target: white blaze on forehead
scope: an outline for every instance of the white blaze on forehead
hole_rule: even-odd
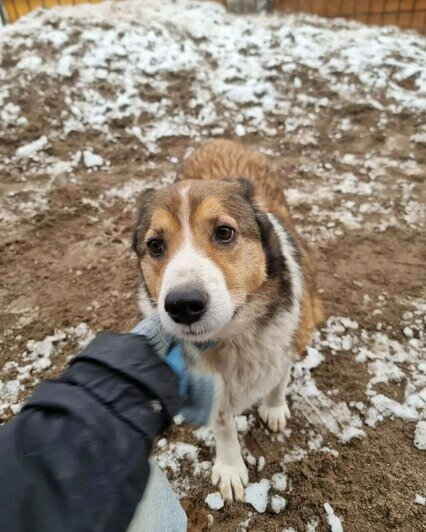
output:
[[[189,189],[189,185],[185,185],[180,191],[181,200],[182,206],[180,214],[180,220],[182,227],[184,245],[186,241],[192,242],[193,240],[192,230],[190,224],[190,213]]]
[[[171,291],[184,288],[196,287],[206,293],[208,297],[207,311],[200,321],[195,323],[191,327],[191,334],[201,335],[215,332],[222,328],[233,317],[234,305],[222,271],[215,263],[198,248],[195,242],[190,221],[189,185],[181,189],[181,209],[180,220],[182,228],[182,245],[166,266],[162,280],[159,298],[159,314],[164,327],[170,333],[177,336],[185,335],[185,331],[189,332],[188,327],[175,323],[168,315],[164,308],[164,303],[167,296]]]

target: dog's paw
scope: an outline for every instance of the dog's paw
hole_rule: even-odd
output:
[[[215,486],[219,484],[219,489],[221,494],[225,500],[232,501],[234,498],[239,501],[244,501],[244,488],[248,483],[248,470],[241,456],[235,463],[231,465],[218,460],[215,461],[212,472],[212,482]]]
[[[262,420],[272,432],[282,431],[286,428],[287,421],[291,416],[290,411],[286,403],[282,405],[274,407],[261,404],[259,408],[259,414]]]

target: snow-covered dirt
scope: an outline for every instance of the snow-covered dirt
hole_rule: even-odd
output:
[[[425,39],[416,33],[298,15],[232,16],[217,4],[124,1],[37,12],[0,31],[0,263],[1,287],[0,419],[7,422],[39,380],[59,373],[70,357],[99,329],[127,330],[138,319],[136,302],[137,272],[129,246],[138,197],[146,187],[170,184],[183,154],[201,140],[221,136],[238,138],[274,157],[297,225],[314,252],[328,319],[316,334],[304,359],[295,365],[289,396],[293,417],[283,434],[269,434],[253,411],[242,414],[237,421],[251,480],[244,503],[226,505],[209,481],[214,444],[209,430],[176,425],[155,448],[158,463],[167,472],[188,513],[192,530],[272,530],[419,531],[424,524],[426,423],[425,289],[426,63]]]

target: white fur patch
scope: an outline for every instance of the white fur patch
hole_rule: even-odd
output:
[[[289,271],[292,290],[292,302],[290,307],[286,313],[286,321],[285,328],[282,333],[284,338],[291,340],[297,327],[300,317],[300,309],[303,286],[303,276],[301,268],[296,259],[296,255],[297,251],[285,229],[279,222],[273,214],[266,213],[280,241],[281,251]]]
[[[138,299],[139,307],[144,317],[149,317],[153,313],[155,309],[150,296],[146,287],[144,283],[141,283],[139,289],[138,295]]]
[[[158,308],[161,321],[167,332],[179,338],[197,341],[209,340],[228,323],[232,318],[235,306],[230,293],[227,287],[225,278],[220,268],[208,257],[195,247],[190,222],[190,208],[188,200],[188,187],[181,189],[182,202],[183,206],[181,216],[181,222],[183,230],[183,241],[182,246],[168,264],[165,270],[160,291]],[[164,302],[169,292],[186,286],[193,286],[195,285],[208,294],[208,306],[205,315],[197,322],[189,326],[177,323],[172,320],[164,309]]]

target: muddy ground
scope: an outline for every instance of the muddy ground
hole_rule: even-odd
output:
[[[96,105],[85,90],[93,90],[107,101],[115,102],[121,90],[110,77],[84,78],[83,68],[114,70],[114,61],[133,62],[129,49],[100,66],[86,63],[85,51],[97,44],[86,35],[94,28],[101,33],[115,31],[111,18],[93,20],[57,13],[35,17],[29,30],[23,23],[10,34],[0,34],[3,112],[0,124],[0,173],[3,198],[0,221],[0,320],[2,331],[0,362],[0,421],[7,422],[38,381],[60,373],[72,353],[94,332],[106,329],[126,332],[138,319],[137,297],[138,274],[130,243],[139,194],[149,182],[156,186],[169,181],[185,151],[204,138],[221,135],[261,148],[275,159],[297,223],[314,254],[327,317],[346,317],[357,322],[356,341],[380,331],[408,352],[410,343],[421,354],[426,276],[424,217],[426,153],[425,113],[418,101],[409,100],[410,94],[419,91],[417,70],[407,71],[411,58],[392,52],[396,64],[389,63],[387,85],[375,85],[374,90],[353,71],[331,74],[353,86],[348,97],[326,76],[299,61],[296,73],[270,65],[268,82],[282,87],[281,100],[290,104],[282,113],[263,108],[263,118],[257,125],[240,112],[238,101],[227,106],[228,96],[211,88],[207,98],[216,107],[211,123],[200,120],[200,104],[190,103],[202,85],[193,65],[148,72],[137,97],[148,105],[168,98],[162,118],[174,121],[172,134],[154,137],[155,150],[131,127],[152,128],[158,118],[155,109],[142,108],[112,115],[105,111],[107,128],[75,113],[83,127],[69,128],[73,100]],[[192,478],[190,487],[180,489],[192,530],[316,530],[330,530],[323,504],[329,502],[347,531],[425,531],[425,506],[415,503],[416,494],[426,495],[425,453],[414,446],[416,423],[426,414],[418,407],[415,417],[382,413],[383,420],[369,426],[365,422],[371,398],[366,392],[372,376],[368,364],[357,361],[355,347],[339,351],[318,342],[325,360],[311,371],[318,388],[351,408],[363,402],[358,413],[366,436],[343,443],[340,437],[296,408],[285,435],[277,441],[254,415],[251,429],[240,434],[249,455],[266,458],[265,469],[250,465],[252,483],[284,470],[287,476],[286,508],[276,516],[269,507],[262,515],[246,504],[236,503],[214,512],[203,501],[212,490],[207,473],[193,474],[191,460],[182,460],[177,474],[169,470],[170,477]],[[379,380],[369,387],[403,405],[410,382],[418,392],[421,370],[413,374],[414,360],[395,360],[403,376]],[[158,28],[153,30],[159,40],[189,41],[196,51],[205,54],[202,68],[220,68],[220,60],[201,43],[207,38],[188,34],[186,26],[163,35]],[[182,441],[199,446],[199,460],[212,461],[213,449],[197,439],[190,427],[176,426],[167,435],[168,445]],[[404,45],[406,38],[424,54],[424,39],[413,34],[375,29],[379,38]],[[331,23],[307,17],[286,20],[296,34],[308,27],[326,33]],[[58,74],[59,61],[66,47],[77,69]],[[303,459],[283,461],[284,454],[293,449],[306,449]],[[123,19],[121,32],[136,28],[143,34],[144,24]],[[88,149],[103,161],[96,166],[77,153]],[[240,50],[241,61],[256,54],[257,42]],[[262,23],[268,32],[279,31],[280,17]],[[320,435],[327,450],[309,447],[314,435]],[[16,150],[46,136],[35,151]],[[404,96],[399,102],[388,90],[393,83]],[[192,131],[182,131],[179,115],[191,122]],[[349,30],[365,38],[364,26],[354,25]],[[279,43],[269,43],[275,59],[281,53]],[[217,24],[229,27],[229,21],[220,13]],[[294,87],[311,98],[300,99]],[[345,22],[334,29],[345,34]],[[247,27],[259,25],[251,17]],[[47,32],[36,32],[39,23]],[[264,92],[255,96],[265,102]],[[252,104],[242,101],[241,110]],[[411,63],[420,64],[419,55]]]

